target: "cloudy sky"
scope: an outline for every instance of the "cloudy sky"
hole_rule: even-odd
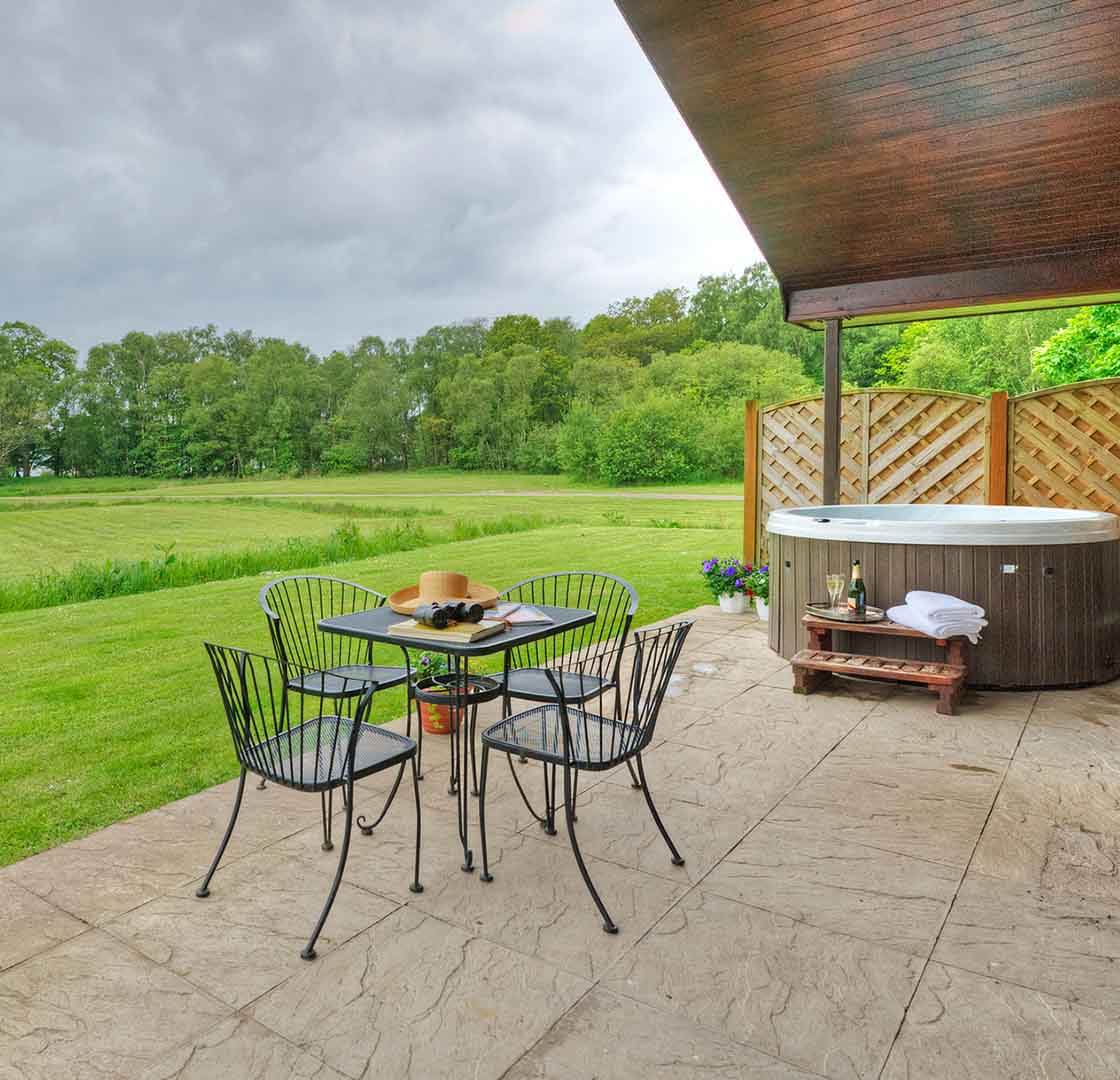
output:
[[[369,333],[413,336],[435,323],[515,311],[586,318],[617,298],[744,267],[758,251],[611,1],[297,0],[290,2],[37,0],[6,7],[0,62],[0,319],[22,319],[83,348],[134,329],[169,329],[210,322],[300,340],[320,352],[344,346]]]

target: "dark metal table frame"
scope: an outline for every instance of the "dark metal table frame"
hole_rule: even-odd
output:
[[[473,853],[469,844],[469,802],[472,792],[466,780],[469,773],[474,725],[471,721],[470,710],[477,705],[477,698],[472,699],[469,665],[471,659],[506,653],[505,671],[509,669],[509,654],[514,648],[593,623],[597,615],[594,611],[533,604],[552,619],[551,623],[511,628],[477,642],[468,644],[451,643],[434,635],[432,639],[399,637],[388,632],[391,626],[408,618],[394,612],[387,606],[318,620],[321,631],[360,638],[367,641],[448,655],[453,692],[447,696],[447,704],[452,708],[452,776],[459,781],[451,785],[457,798],[458,830],[463,849],[463,872],[474,872]]]

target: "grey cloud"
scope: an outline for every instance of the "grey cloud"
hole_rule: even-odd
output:
[[[585,318],[614,298],[691,281],[701,272],[739,268],[758,253],[610,0],[558,0],[552,3],[432,2],[147,3],[58,0],[9,6],[0,58],[0,319],[24,318],[83,347],[134,328],[169,328],[210,321],[298,339],[323,352],[368,334],[413,335],[438,322],[518,310]]]

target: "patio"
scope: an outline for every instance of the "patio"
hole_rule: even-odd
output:
[[[250,791],[229,852],[205,902],[193,896],[226,820],[235,784],[228,783],[0,870],[0,1078],[569,1077],[1022,1077],[1120,1075],[1120,894],[1117,829],[1120,690],[970,695],[958,718],[940,717],[925,693],[849,682],[808,698],[792,695],[789,666],[770,652],[759,623],[704,608],[688,613],[697,619],[647,762],[651,786],[687,865],[676,869],[624,769],[582,785],[579,829],[592,872],[622,927],[619,936],[604,936],[563,835],[547,838],[524,810],[504,765],[493,769],[487,811],[494,883],[461,872],[453,800],[447,796],[447,740],[425,739],[423,895],[409,894],[413,818],[407,796],[372,838],[355,837],[342,890],[312,965],[297,955],[328,885],[336,857],[321,851],[317,800],[275,787]]]

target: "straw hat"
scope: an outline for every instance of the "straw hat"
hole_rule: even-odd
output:
[[[428,571],[421,575],[418,583],[396,591],[388,599],[388,607],[399,614],[411,615],[422,604],[456,601],[469,601],[480,604],[484,608],[491,608],[497,603],[498,593],[494,588],[468,580],[467,575],[446,571]]]

